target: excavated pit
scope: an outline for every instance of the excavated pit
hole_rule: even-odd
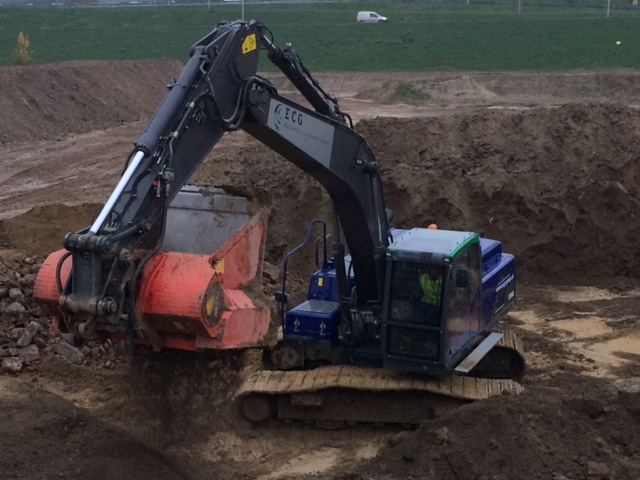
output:
[[[256,367],[256,352],[193,354],[141,350],[132,357],[122,354],[116,345],[95,345],[76,358],[57,350],[62,340],[30,297],[36,268],[46,254],[61,247],[65,233],[87,226],[96,207],[108,198],[132,144],[163,97],[166,79],[181,68],[174,60],[152,62],[95,62],[0,70],[0,143],[0,308],[0,355],[23,358],[21,373],[0,375],[0,405],[12,414],[0,418],[1,470],[12,477],[129,478],[293,478],[390,479],[394,478],[475,479],[485,478],[630,479],[640,476],[638,395],[640,390],[639,264],[638,167],[640,115],[630,104],[637,102],[633,71],[537,75],[421,74],[319,75],[319,80],[358,121],[356,129],[367,139],[380,162],[388,207],[395,212],[394,226],[407,228],[437,223],[441,228],[479,231],[504,243],[505,250],[516,255],[520,282],[518,307],[507,321],[523,337],[529,365],[524,394],[471,404],[408,433],[364,427],[328,433],[297,424],[252,428],[237,415],[232,394],[243,376]],[[264,282],[265,293],[277,290],[283,255],[301,242],[311,219],[331,219],[331,201],[318,183],[240,131],[226,136],[197,172],[194,183],[228,187],[232,191],[266,191],[271,205]],[[303,297],[314,252],[306,251],[291,264],[292,303]],[[426,93],[409,105],[389,103],[401,80]],[[34,335],[25,354],[18,343],[33,322]],[[606,92],[596,104],[589,96],[595,91]],[[627,98],[625,105],[605,101]]]

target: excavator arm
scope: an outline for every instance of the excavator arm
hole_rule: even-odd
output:
[[[347,316],[351,308],[371,309],[381,305],[384,279],[385,255],[389,232],[378,165],[365,140],[353,130],[348,117],[341,112],[336,101],[324,92],[303,65],[296,52],[289,47],[282,49],[272,43],[268,29],[257,21],[223,23],[192,47],[189,61],[161,104],[130,154],[121,179],[107,202],[89,228],[65,236],[64,247],[68,252],[57,261],[56,276],[60,294],[59,304],[66,321],[85,336],[93,336],[97,320],[116,325],[122,317],[131,324],[136,323],[136,304],[140,281],[147,263],[159,252],[165,232],[168,207],[208,154],[226,132],[243,129],[320,182],[330,195],[348,247],[356,280],[356,304],[343,309]],[[281,70],[310,104],[309,108],[280,96],[272,84],[257,74],[259,56],[263,52]],[[340,292],[344,300],[351,296],[347,289],[343,260],[336,264],[341,273]],[[66,280],[61,277],[62,265],[70,255],[72,259],[72,268]],[[333,249],[337,259],[344,259],[344,247],[338,241]]]

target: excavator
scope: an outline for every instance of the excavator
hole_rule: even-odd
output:
[[[259,21],[223,22],[191,48],[189,60],[128,156],[120,181],[89,227],[65,235],[64,248],[49,255],[38,275],[33,296],[53,311],[60,327],[74,334],[79,341],[105,335],[159,348],[191,350],[262,349],[267,352],[265,366],[246,376],[237,393],[241,414],[253,424],[270,420],[317,422],[414,424],[450,406],[498,395],[521,393],[524,358],[520,341],[511,331],[494,331],[499,320],[515,305],[515,264],[513,256],[503,252],[501,243],[474,232],[450,231],[433,228],[391,229],[392,213],[386,208],[379,164],[365,139],[355,130],[349,115],[341,111],[337,100],[324,91],[289,44],[285,49],[275,45],[271,31]],[[325,220],[312,221],[304,243],[285,256],[282,290],[276,293],[276,305],[260,289],[268,215],[243,197],[232,195],[219,188],[188,186],[188,181],[224,134],[241,129],[318,181],[330,195],[335,216],[331,246]],[[319,229],[323,230],[316,244],[318,270],[311,275],[307,300],[289,309],[286,288],[289,260]],[[280,95],[272,82],[258,74],[258,61],[263,52],[309,103],[305,106]]]

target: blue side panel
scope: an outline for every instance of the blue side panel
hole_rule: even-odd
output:
[[[488,274],[483,276],[483,310],[482,314],[483,326],[486,329],[496,320],[507,313],[515,304],[515,290],[516,286],[515,275],[515,261],[512,255],[502,253],[500,263],[492,269]]]
[[[339,296],[338,283],[333,258],[329,264],[329,268],[322,269],[315,272],[311,277],[307,298],[310,300],[326,300],[338,302]],[[347,272],[347,287],[350,292],[355,284],[353,272],[350,268],[351,260],[351,255],[345,256],[345,268]]]
[[[325,342],[331,344],[337,343],[338,337],[339,313],[339,303],[337,302],[322,300],[308,300],[292,309],[286,314],[284,329],[284,336],[286,340],[311,341]]]
[[[482,254],[482,263],[483,267],[482,272],[483,276],[487,275],[500,265],[502,258],[502,245],[499,241],[481,238],[480,243]]]
[[[285,317],[284,332],[285,340],[293,340],[303,342],[327,342],[331,344],[337,343],[338,339],[339,313],[339,296],[338,283],[335,270],[331,261],[329,267],[315,272],[311,277],[308,293],[307,301],[288,311]],[[350,256],[346,256],[345,260],[347,269],[349,272]],[[347,282],[349,290],[352,286],[353,280],[352,276]]]
[[[325,300],[338,302],[339,298],[338,285],[335,270],[319,270],[312,275],[309,286],[308,297],[309,300]]]

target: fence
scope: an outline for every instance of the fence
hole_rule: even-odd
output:
[[[0,5],[38,5],[59,6],[127,4],[131,5],[156,4],[183,4],[250,3],[358,3],[364,5],[373,3],[388,4],[411,4],[440,5],[444,6],[451,5],[476,5],[493,6],[506,9],[512,9],[520,14],[526,14],[527,10],[552,9],[564,10],[568,9],[585,10],[599,10],[608,16],[613,11],[640,11],[640,0],[391,0],[359,0],[355,2],[351,0],[0,0]]]
[[[472,4],[476,5],[480,4],[502,6],[512,6],[517,9],[521,13],[529,7],[541,8],[539,7],[565,9],[569,8],[584,9],[601,9],[609,14],[611,10],[632,10],[639,9],[639,0],[429,0],[424,0],[428,3],[441,4],[458,4],[463,3],[468,5]]]

